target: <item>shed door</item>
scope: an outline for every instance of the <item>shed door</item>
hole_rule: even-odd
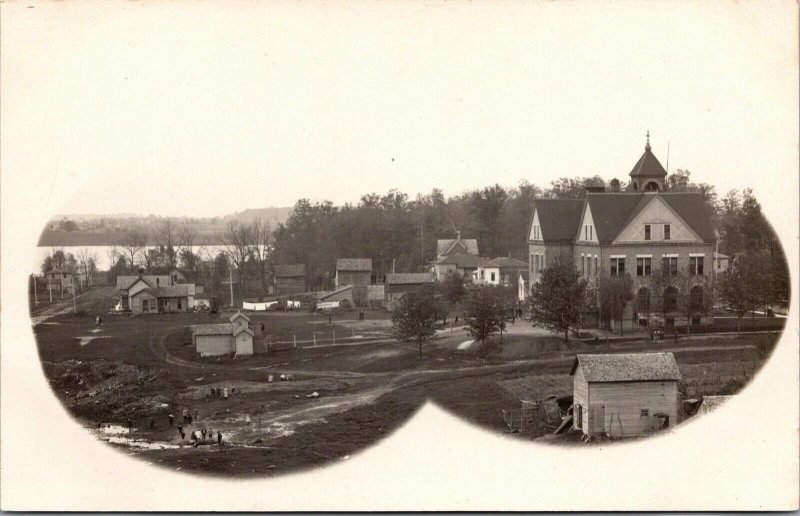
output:
[[[605,432],[605,407],[602,405],[592,405],[591,410],[592,432],[597,433]]]

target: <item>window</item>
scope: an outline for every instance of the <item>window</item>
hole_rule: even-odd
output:
[[[593,240],[593,226],[590,225],[589,228],[589,240]]]
[[[588,226],[584,226],[584,239],[587,240],[588,240]]]
[[[576,418],[576,429],[582,429],[582,409],[581,405],[577,405],[576,408],[575,412]]]
[[[490,281],[493,282],[495,281],[495,272],[491,272],[490,277],[491,275]],[[179,307],[180,309],[180,306]]]
[[[649,415],[649,409],[640,409],[640,417],[648,417]]]
[[[178,299],[177,306],[177,307],[180,311],[182,308],[182,300],[180,299]]]
[[[651,227],[649,224],[645,224],[644,229],[644,239],[647,240],[651,240]]]
[[[612,257],[610,260],[611,265],[610,269],[610,273],[612,276],[619,275],[624,275],[625,271],[625,257]]]
[[[647,257],[638,257],[637,260],[637,276],[651,276],[651,258]]]
[[[157,288],[160,286],[160,278],[156,278]]]
[[[596,255],[594,258],[594,265],[595,275],[599,274],[598,273],[598,258]]]
[[[689,260],[690,268],[690,273],[694,275],[704,275],[704,256],[690,256]]]
[[[583,255],[581,255],[581,275],[585,275],[586,273],[586,257]]]
[[[672,276],[677,275],[678,270],[677,257],[666,257],[666,256],[662,258],[662,269],[665,275]]]
[[[670,240],[671,238],[671,227],[669,224],[665,224],[664,227],[664,240]]]

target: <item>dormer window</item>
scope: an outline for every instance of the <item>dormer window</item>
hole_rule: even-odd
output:
[[[645,224],[644,229],[644,239],[647,240],[651,240],[651,225],[647,224]]]

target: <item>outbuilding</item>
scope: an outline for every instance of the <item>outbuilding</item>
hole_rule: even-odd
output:
[[[610,354],[580,354],[576,356],[570,373],[573,377],[573,429],[581,431],[586,436],[606,435],[612,437],[623,437],[640,436],[678,424],[678,383],[682,378],[672,352],[658,353]]]
[[[200,356],[218,356],[232,354],[239,356],[253,355],[253,341],[254,333],[249,327],[249,318],[239,311],[229,319],[230,323],[196,325],[192,327],[192,334],[196,350]]]

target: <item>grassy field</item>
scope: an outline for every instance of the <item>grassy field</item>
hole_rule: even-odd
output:
[[[435,343],[427,344],[420,360],[415,346],[385,338],[366,338],[361,342],[284,350],[245,358],[198,358],[184,333],[187,325],[224,321],[227,315],[187,314],[106,317],[101,331],[95,331],[93,315],[87,311],[84,315],[61,314],[33,327],[46,376],[58,398],[88,427],[114,423],[133,427],[117,446],[125,452],[170,468],[214,474],[266,475],[319,466],[340,460],[379,440],[398,428],[426,400],[431,400],[468,421],[499,432],[507,431],[502,410],[519,403],[520,391],[535,398],[571,392],[570,368],[576,353],[673,350],[683,375],[682,392],[685,396],[735,393],[755,372],[768,354],[777,337],[768,335],[682,337],[678,340],[589,343],[545,335],[506,334],[496,353],[482,354],[477,349],[457,350],[466,337],[462,329],[444,333]],[[332,319],[302,312],[252,315],[253,326],[264,324],[266,334],[388,334],[388,313],[369,311],[365,321],[357,321],[357,314],[344,314]],[[201,420],[183,428],[186,432],[207,427],[222,433],[226,446],[205,445],[194,448],[167,421],[171,412],[179,421],[183,408],[199,411]],[[534,440],[551,432],[556,423],[539,418],[523,432],[513,437]],[[212,389],[228,389],[228,399],[211,395]],[[281,374],[292,374],[293,381],[276,381]],[[146,449],[149,444],[166,449]]]

